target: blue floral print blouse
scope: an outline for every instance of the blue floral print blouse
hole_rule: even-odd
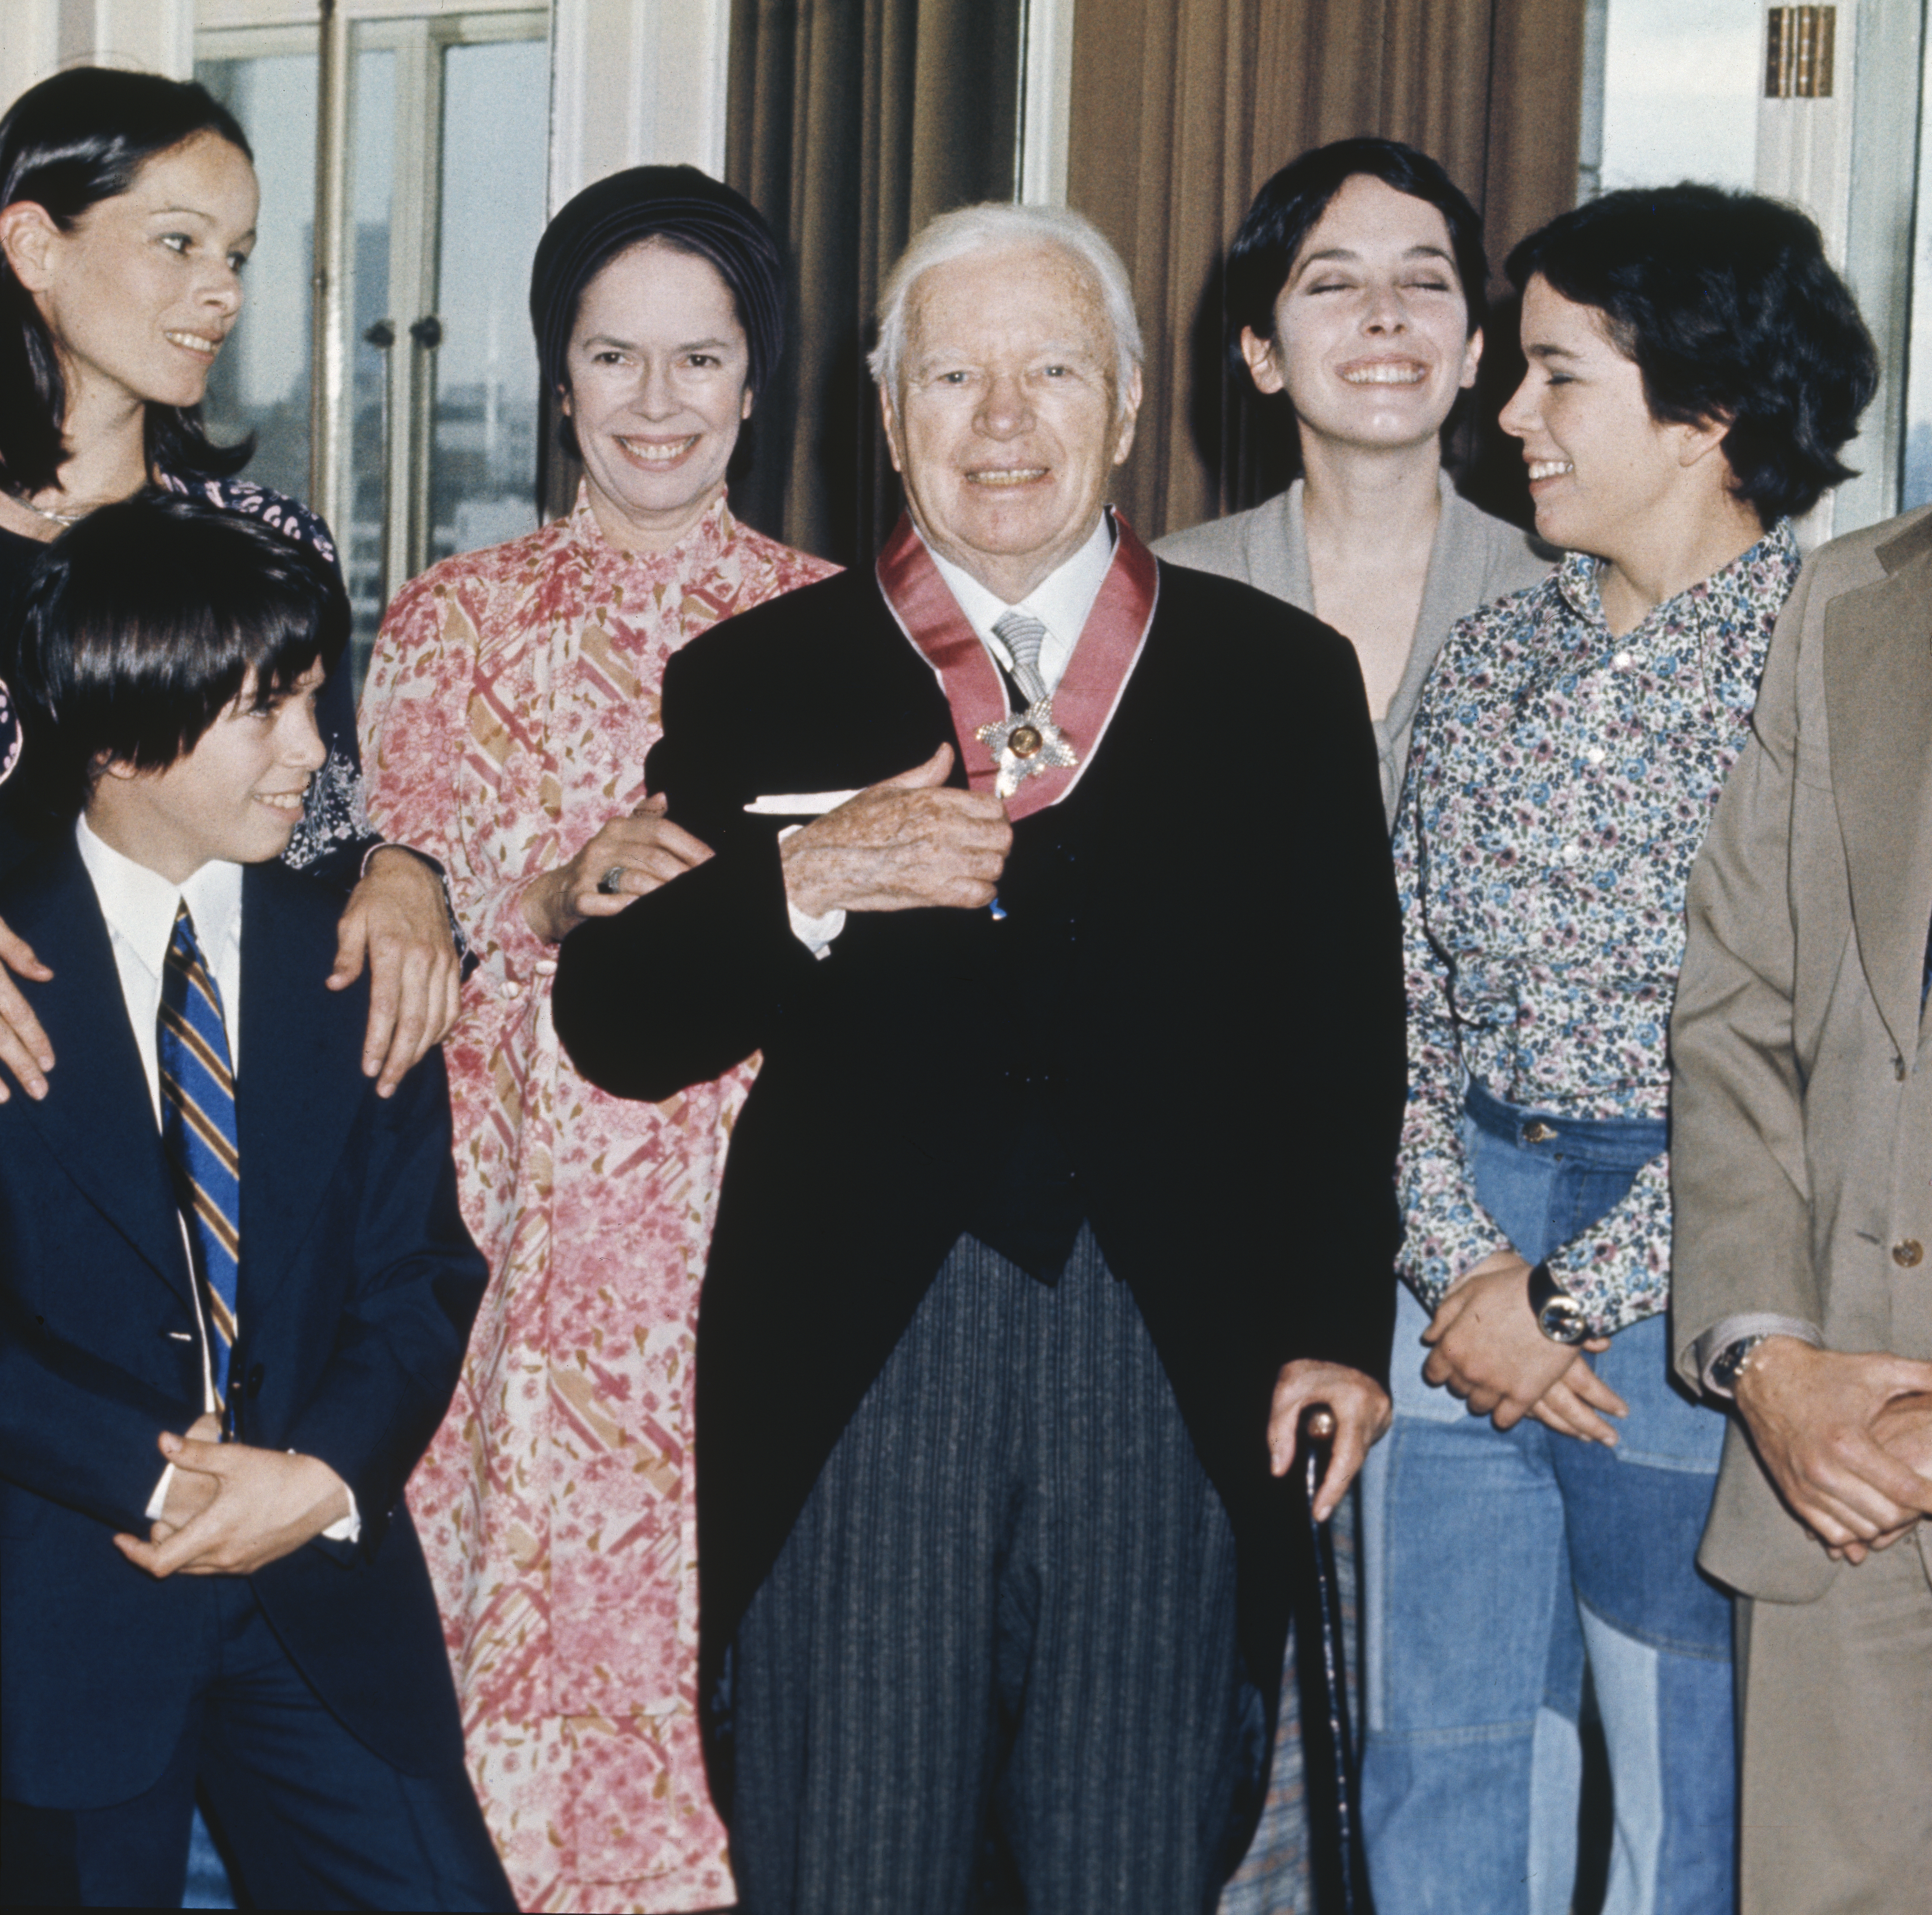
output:
[[[1610,634],[1600,607],[1598,560],[1574,553],[1544,582],[1488,605],[1458,623],[1442,652],[1419,708],[1394,851],[1404,918],[1411,1083],[1398,1173],[1407,1232],[1399,1273],[1432,1311],[1456,1278],[1508,1241],[1474,1196],[1460,1141],[1465,1085],[1472,1076],[1507,1101],[1572,1118],[1661,1118],[1667,1114],[1669,1020],[1683,950],[1685,885],[1727,772],[1743,747],[1772,628],[1799,571],[1800,553],[1788,522],[1782,521],[1732,564],[1654,608],[1621,638]],[[1620,1204],[1547,1260],[1556,1282],[1580,1302],[1593,1333],[1606,1334],[1663,1310],[1668,1301],[1670,1223],[1667,1154],[1647,1163]]]

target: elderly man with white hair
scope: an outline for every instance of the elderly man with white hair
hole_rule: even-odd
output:
[[[887,281],[873,368],[908,512],[878,560],[719,624],[672,660],[648,784],[714,856],[562,945],[554,1004],[559,1035],[585,1075],[616,1093],[663,1100],[759,1051],[764,1064],[734,1138],[699,1322],[697,1431],[704,1705],[712,1775],[746,1907],[851,1915],[970,1910],[993,1876],[1054,1915],[1207,1909],[1241,1851],[1264,1775],[1297,1544],[1306,1527],[1288,1478],[1302,1409],[1325,1400],[1340,1423],[1319,1511],[1331,1509],[1385,1421],[1396,1230],[1390,1177],[1405,1083],[1399,941],[1372,728],[1352,648],[1311,618],[1242,585],[1158,563],[1103,500],[1134,436],[1142,350],[1125,272],[1088,221],[1054,209],[983,206],[933,221]]]

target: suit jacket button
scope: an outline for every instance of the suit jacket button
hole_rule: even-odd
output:
[[[1895,1264],[1904,1269],[1914,1268],[1921,1262],[1924,1253],[1919,1241],[1907,1238],[1893,1246],[1892,1256]]]
[[[248,1396],[251,1399],[259,1397],[262,1383],[264,1374],[263,1367],[259,1361],[251,1366],[248,1375],[246,1386]]]

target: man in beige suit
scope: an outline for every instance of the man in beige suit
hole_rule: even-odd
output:
[[[1923,1909],[1932,1869],[1932,1019],[1925,1011],[1932,909],[1932,510],[1836,541],[1809,562],[1778,626],[1747,749],[1731,775],[1688,893],[1689,942],[1672,1028],[1673,1349],[1685,1383],[1736,1401],[1736,1416],[1699,1561],[1738,1594],[1742,1713],[1742,1906],[1747,1913]]]

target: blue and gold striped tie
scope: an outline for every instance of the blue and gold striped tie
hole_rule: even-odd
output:
[[[178,1203],[188,1223],[196,1268],[212,1332],[209,1358],[217,1404],[225,1404],[231,1353],[236,1338],[239,1234],[238,1153],[231,1056],[220,994],[196,938],[191,915],[184,901],[179,906],[164,968],[158,1031],[163,1139],[174,1177]]]

